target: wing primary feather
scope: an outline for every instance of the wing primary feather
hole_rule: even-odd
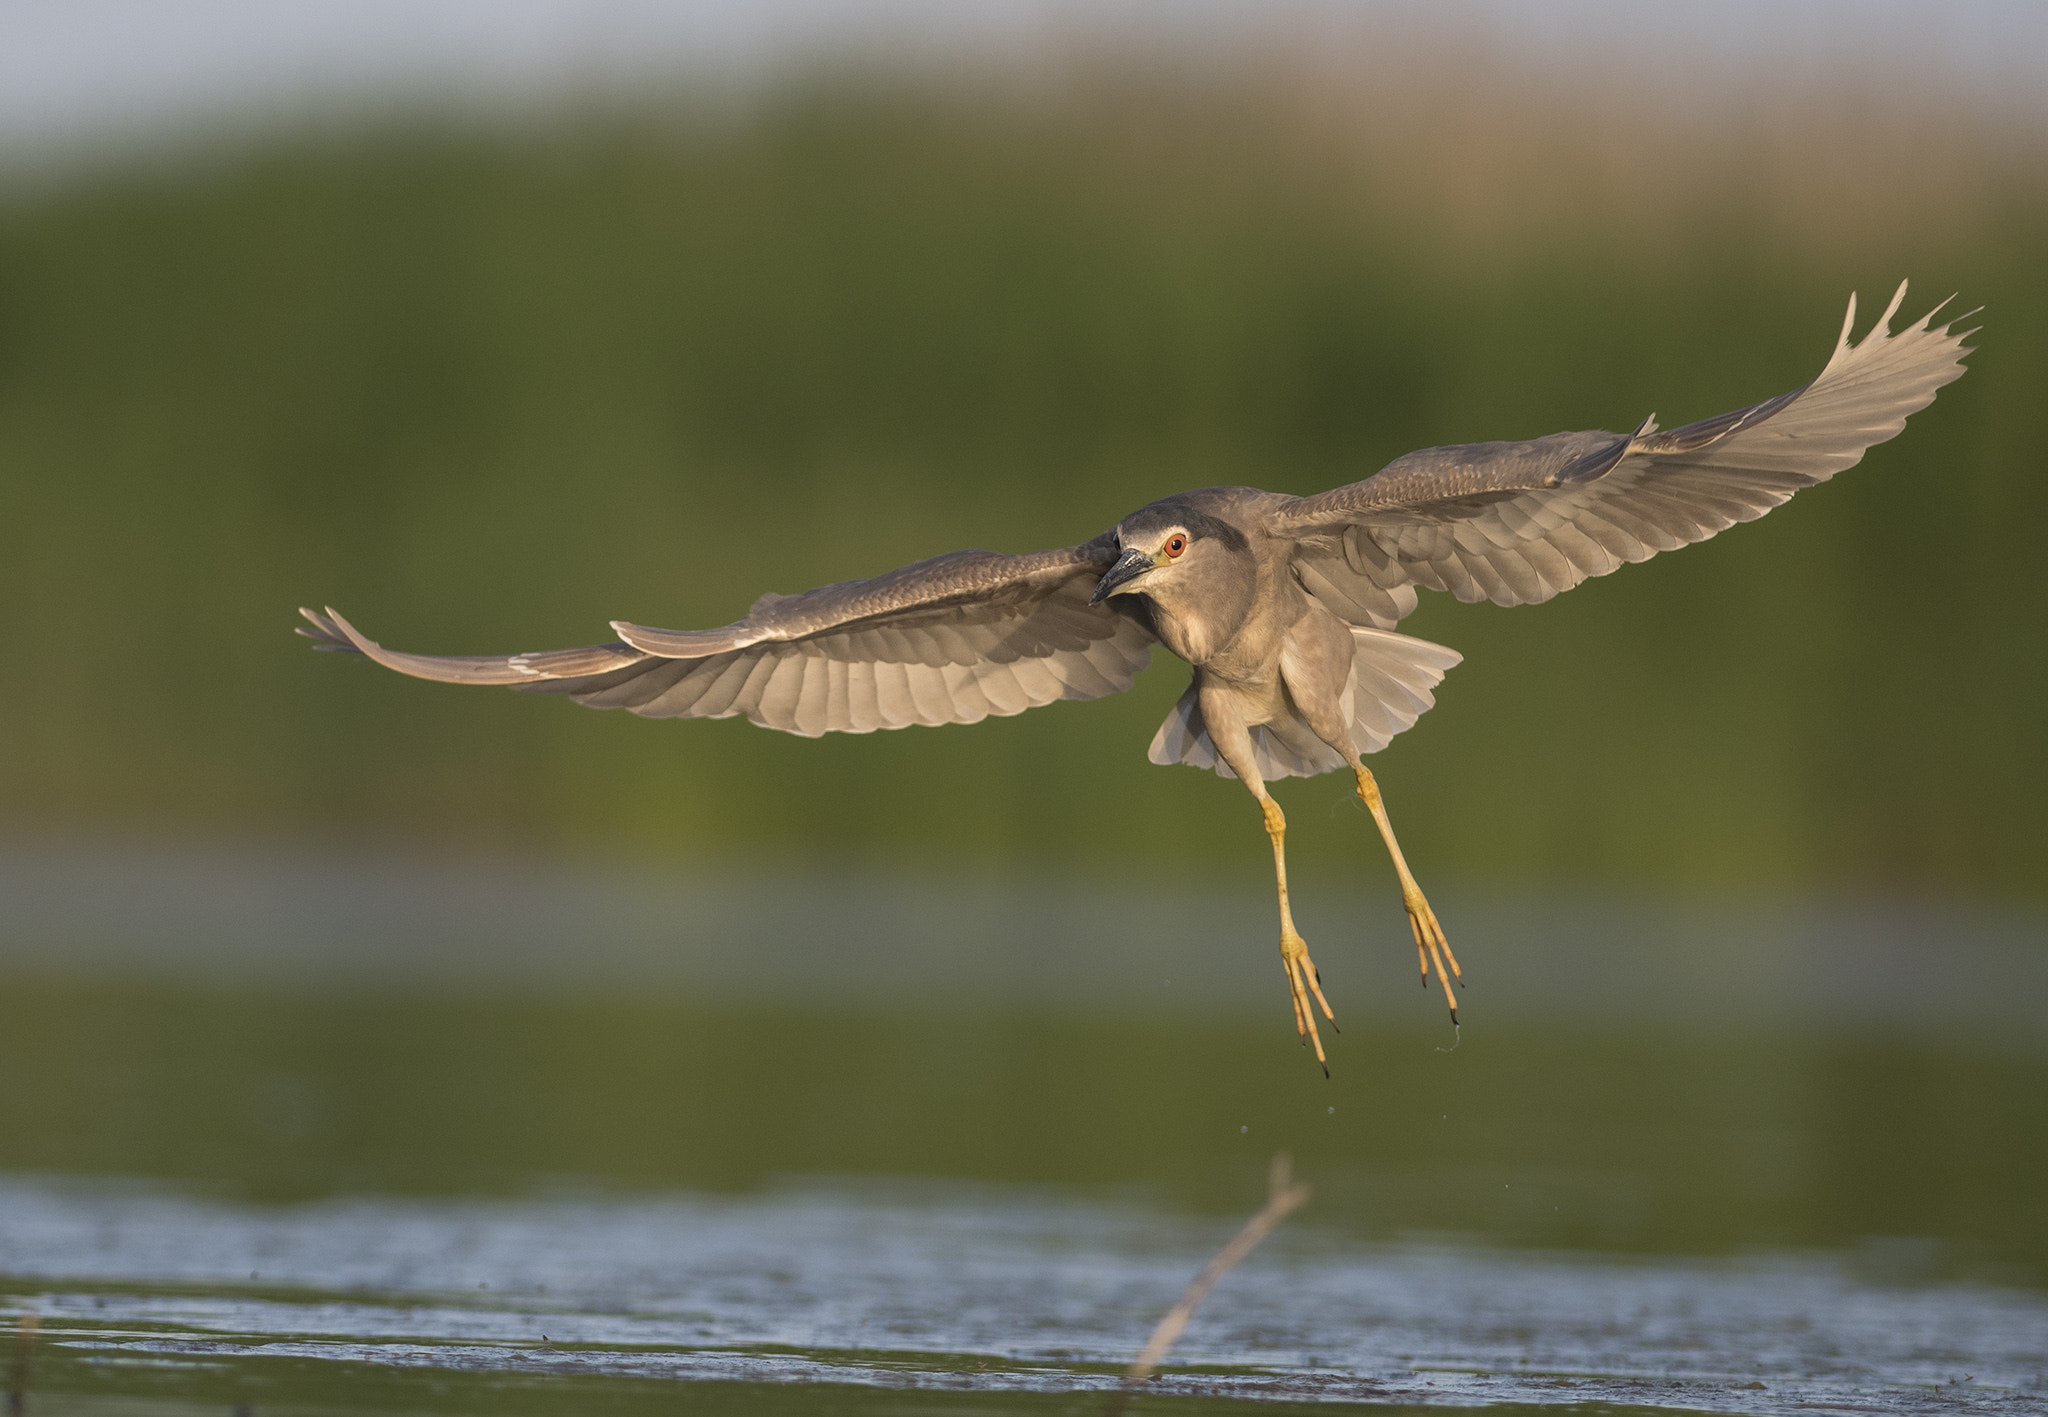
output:
[[[385,667],[410,676],[444,682],[478,684],[517,684],[529,681],[538,676],[514,664],[515,657],[457,656],[429,656],[390,651],[360,633],[338,612],[328,606],[324,616],[356,651]]]

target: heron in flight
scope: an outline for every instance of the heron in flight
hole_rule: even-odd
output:
[[[1290,916],[1282,815],[1267,782],[1348,769],[1393,861],[1427,989],[1432,969],[1456,1018],[1457,964],[1446,935],[1403,856],[1375,780],[1363,760],[1417,720],[1458,652],[1395,632],[1424,588],[1503,605],[1541,602],[1588,578],[1710,536],[1852,466],[1962,373],[1968,332],[1932,323],[1941,306],[1894,334],[1904,283],[1871,331],[1853,344],[1854,296],[1833,354],[1813,382],[1770,400],[1662,433],[1649,418],[1631,433],[1565,432],[1531,440],[1437,447],[1404,455],[1368,479],[1305,498],[1234,486],[1162,497],[1080,545],[1021,555],[968,550],[796,595],[764,594],[739,622],[684,632],[613,621],[619,639],[595,646],[497,657],[433,657],[383,649],[333,610],[303,612],[317,648],[356,653],[403,674],[450,683],[504,685],[649,717],[732,717],[805,736],[977,721],[1067,699],[1091,699],[1126,690],[1159,643],[1192,667],[1191,681],[1150,744],[1152,763],[1185,763],[1240,780],[1258,802],[1274,856],[1281,956],[1298,1032],[1329,1071],[1314,1012],[1334,1021],[1314,963]]]

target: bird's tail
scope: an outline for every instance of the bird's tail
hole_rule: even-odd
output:
[[[1377,752],[1434,705],[1433,689],[1463,657],[1452,649],[1392,631],[1353,625],[1354,653],[1351,676],[1341,701],[1357,750],[1362,754]],[[1344,755],[1315,738],[1303,724],[1265,724],[1250,729],[1258,772],[1268,781],[1291,776],[1311,776],[1348,766]],[[1203,722],[1195,685],[1191,684],[1157,731],[1147,756],[1157,765],[1184,764],[1214,771],[1227,778],[1236,776],[1216,751]]]

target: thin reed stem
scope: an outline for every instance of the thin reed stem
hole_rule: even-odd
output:
[[[1124,1375],[1121,1388],[1113,1394],[1105,1409],[1105,1417],[1121,1417],[1131,1393],[1149,1381],[1207,1293],[1231,1269],[1245,1258],[1276,1226],[1310,1197],[1310,1186],[1292,1182],[1290,1155],[1285,1152],[1275,1154],[1269,1170],[1269,1194],[1265,1204],[1192,1280],[1178,1300],[1156,1326],[1141,1353]]]

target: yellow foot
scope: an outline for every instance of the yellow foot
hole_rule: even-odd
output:
[[[1309,999],[1311,995],[1334,1026],[1334,1014],[1321,992],[1319,974],[1301,937],[1288,928],[1281,937],[1280,951],[1289,986],[1298,1036],[1302,1036],[1313,1045],[1316,1057],[1327,1078],[1329,1069]]]
[[[1404,891],[1404,903],[1417,946],[1423,986],[1426,990],[1432,962],[1448,1003],[1452,1022],[1457,1023],[1457,1002],[1450,983],[1455,976],[1462,986],[1461,972],[1441,926],[1420,889],[1412,887]]]

